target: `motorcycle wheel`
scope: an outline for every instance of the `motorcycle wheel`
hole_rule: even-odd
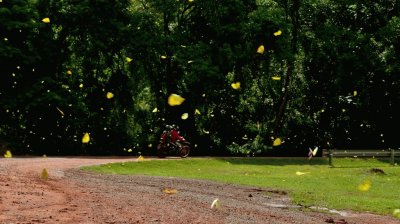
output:
[[[157,150],[157,156],[160,158],[165,158],[167,153],[166,152],[166,146],[164,144],[160,143],[159,145],[158,143]]]
[[[185,158],[189,155],[190,151],[190,147],[187,145],[182,145],[179,150],[179,155],[181,158]]]

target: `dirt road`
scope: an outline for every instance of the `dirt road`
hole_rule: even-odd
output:
[[[170,178],[118,175],[107,175],[95,174],[79,170],[81,166],[127,161],[135,161],[135,158],[75,158],[22,158],[0,159],[0,223],[140,223],[272,223],[276,224],[285,223],[351,223],[374,224],[379,223],[392,224],[400,222],[394,218],[364,213],[342,212],[334,213],[313,211],[292,205],[285,192],[280,191],[214,183],[208,181],[186,180],[175,178]],[[220,209],[211,209],[210,205],[215,198],[220,198],[221,205]],[[44,167],[49,174],[49,180],[44,180],[39,177]],[[161,191],[165,188],[177,189],[175,194],[167,194]]]

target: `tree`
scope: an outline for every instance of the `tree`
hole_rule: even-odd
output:
[[[16,0],[0,2],[0,139],[0,143],[11,142],[15,152],[45,154],[103,154],[154,153],[155,146],[165,124],[175,123],[181,127],[181,132],[199,149],[192,151],[198,155],[225,154],[265,155],[273,146],[282,150],[271,150],[275,156],[280,152],[304,153],[304,149],[314,145],[329,147],[397,147],[396,133],[390,131],[399,123],[398,94],[399,81],[400,25],[398,1],[348,1],[250,0],[242,1],[236,0],[212,1],[172,0],[108,1],[104,0],[62,1],[45,0],[35,1]],[[179,106],[169,106],[166,99],[172,94],[178,94],[187,99]],[[81,143],[84,133],[90,133],[89,143]],[[285,143],[280,146],[271,144],[278,138]]]
[[[393,76],[393,69],[398,66],[396,52],[394,45],[398,38],[393,29],[399,10],[399,1],[339,1],[333,2],[329,1],[321,4],[309,2],[307,13],[311,13],[309,19],[305,21],[307,26],[303,41],[306,57],[305,74],[310,80],[310,90],[308,96],[311,113],[318,118],[319,123],[316,130],[321,133],[320,144],[331,147],[392,147],[396,145],[393,140],[395,136],[385,127],[390,127],[398,118],[393,113],[398,111],[393,106],[393,102],[398,102],[398,98],[392,91],[398,84],[398,79]]]

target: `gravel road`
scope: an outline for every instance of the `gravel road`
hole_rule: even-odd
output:
[[[23,224],[34,223],[136,223],[169,223],[173,224],[186,223],[230,223],[234,224],[259,223],[272,223],[276,224],[293,223],[319,224],[324,223],[396,224],[400,221],[388,216],[381,216],[368,213],[359,213],[348,211],[318,211],[293,205],[284,191],[273,189],[264,189],[216,183],[208,181],[193,180],[170,177],[157,177],[97,174],[79,170],[81,166],[128,161],[136,161],[136,158],[120,157],[72,157],[52,158],[20,158],[0,159],[0,223],[19,223]],[[221,207],[217,209],[210,209],[211,203],[217,198],[221,201]],[[40,176],[44,168],[49,172],[49,180],[43,180]],[[166,188],[171,190],[170,195],[162,191]]]

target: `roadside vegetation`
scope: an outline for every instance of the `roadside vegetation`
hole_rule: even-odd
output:
[[[400,174],[398,165],[391,166],[389,161],[374,159],[357,159],[353,158],[335,159],[335,167],[329,167],[326,159],[320,158],[309,160],[302,158],[192,158],[181,160],[145,160],[141,162],[115,163],[81,168],[90,171],[111,174],[161,176],[210,180],[225,183],[253,186],[288,192],[294,203],[307,207],[313,206],[341,210],[366,211],[380,214],[391,215],[395,209],[400,207],[399,197],[400,193]]]

